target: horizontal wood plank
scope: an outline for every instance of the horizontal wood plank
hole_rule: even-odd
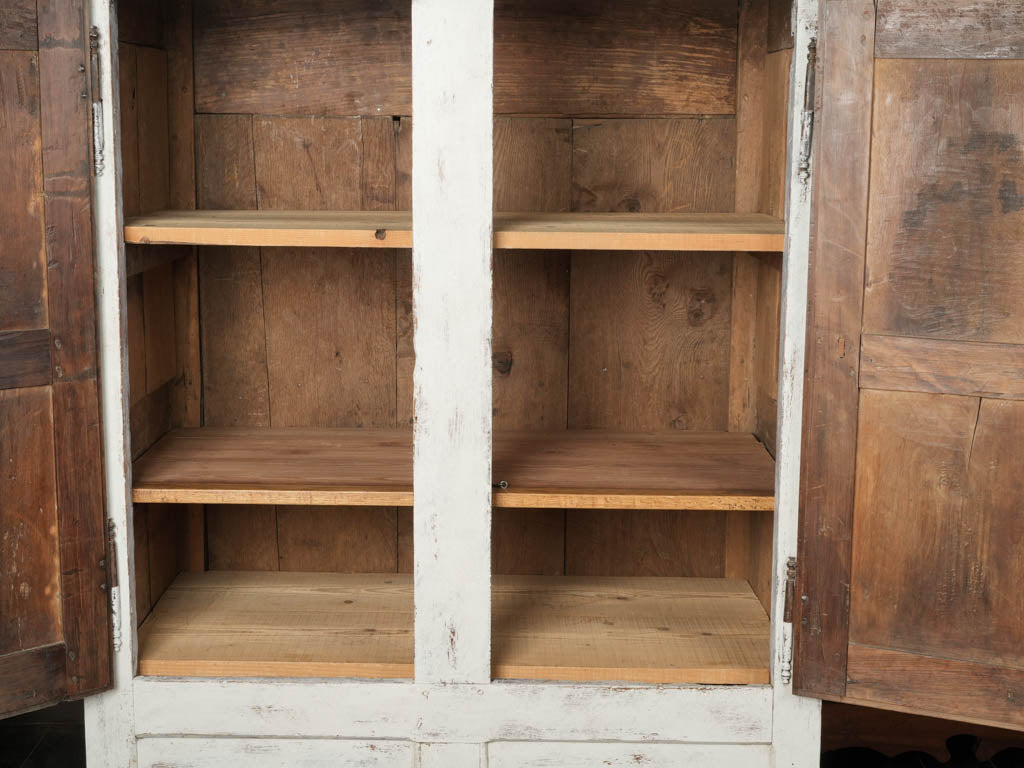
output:
[[[0,389],[20,388],[47,385],[51,383],[50,333],[47,328],[23,331],[0,332]]]
[[[545,433],[508,433],[495,436],[493,481],[508,486],[494,490],[494,505],[499,507],[649,509],[726,509],[773,510],[774,463],[765,449],[749,434],[716,432],[614,433],[595,430]],[[191,503],[412,506],[412,434],[409,430],[373,429],[204,428],[173,431],[133,465],[133,500],[138,503]]]
[[[891,707],[899,710],[1020,730],[1024,727],[1024,669],[990,665],[873,647],[851,643],[848,652],[848,681],[846,698],[861,705]]]
[[[498,213],[494,222],[494,248],[512,249],[639,250],[685,251],[781,251],[784,246],[784,221],[762,214],[532,213]],[[129,219],[125,225],[125,241],[132,244],[176,244],[242,246],[405,248],[412,247],[412,218],[410,212],[296,211],[169,211]]]
[[[1024,59],[1024,4],[1004,0],[877,0],[876,57],[881,58],[924,58],[945,59],[968,58],[995,59]]]
[[[493,598],[493,673],[498,679],[611,680],[656,683],[768,683],[768,618],[746,582],[720,579],[631,578],[496,577]],[[350,575],[315,573],[215,571],[180,575],[140,630],[140,674],[148,675],[346,677],[400,678],[413,676],[412,636],[413,626],[412,576],[407,574]]]
[[[66,658],[66,647],[62,642],[0,656],[0,716],[6,716],[48,705],[63,698],[67,692],[67,681],[65,672]]]
[[[866,334],[862,338],[862,354],[859,385],[864,388],[916,392],[951,394],[1015,400],[1024,399],[1024,345],[968,342]]]

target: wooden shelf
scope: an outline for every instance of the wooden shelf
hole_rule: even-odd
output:
[[[745,581],[716,579],[539,577],[495,577],[493,592],[493,675],[502,679],[603,680],[651,683],[756,684],[769,682],[769,621],[759,602]],[[412,678],[413,674],[413,583],[409,574],[354,575],[311,573],[221,571],[181,575],[168,589],[140,630],[139,672],[144,675]]]
[[[508,486],[493,493],[495,507],[703,510],[728,509],[771,511],[774,507],[774,462],[765,449],[748,433],[612,433],[600,431],[568,431],[551,433],[508,433],[494,436],[493,480]],[[409,430],[341,429],[204,428],[172,431],[133,464],[133,501],[140,503],[190,503],[412,506],[412,434]]]
[[[686,251],[782,251],[784,247],[784,222],[763,214],[531,213],[504,213],[494,215],[494,247],[509,249],[638,250]],[[168,211],[127,219],[124,230],[125,242],[135,244],[171,244],[249,246],[410,248],[412,244],[412,220],[409,212],[209,211]]]

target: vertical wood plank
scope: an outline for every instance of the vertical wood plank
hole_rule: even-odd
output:
[[[150,588],[150,561],[148,527],[148,505],[136,504],[133,508],[133,523],[135,566],[135,600],[137,625],[141,625],[149,613],[152,607]]]
[[[127,351],[129,362],[130,405],[135,406],[146,397],[146,344],[143,283],[143,274],[128,277],[126,290],[127,296],[126,312],[127,332]]]
[[[0,586],[0,656],[23,649],[58,642],[61,638],[60,592],[56,490],[53,475],[54,447],[51,397],[47,386],[14,390],[0,390],[0,498],[0,562],[4,563]]]
[[[805,388],[804,392],[798,590],[799,619],[795,625],[794,691],[842,695],[845,690],[858,398],[858,372],[866,241],[873,77],[874,3],[870,0],[824,0],[819,34],[820,102],[815,125],[815,171],[808,292]]]
[[[412,304],[413,297],[411,252],[396,258],[396,328],[397,424],[413,426],[415,418],[413,395],[413,376],[415,357],[413,338],[414,324]],[[395,200],[396,210],[412,210],[412,121],[410,117],[402,117],[398,123],[396,137],[395,180]],[[398,508],[398,571],[402,573],[412,573],[414,569],[413,509],[409,508]]]
[[[271,416],[274,426],[365,427],[395,426],[396,407],[394,255],[358,249],[276,249],[263,251],[263,274]],[[361,209],[364,195],[372,202],[394,195],[386,189],[394,172],[394,154],[388,141],[391,121],[372,121],[364,137],[362,119],[257,117],[254,126],[257,193],[260,209],[318,210]],[[396,513],[393,508],[364,507],[348,509],[333,507],[282,506],[277,509],[280,569],[285,570],[314,570],[352,572],[394,571],[397,559]],[[363,158],[363,147],[371,150],[372,158]]]
[[[0,52],[0,143],[0,174],[4,187],[0,200],[0,219],[3,223],[3,245],[0,251],[0,330],[38,328],[47,326],[44,235],[39,56],[33,52]]]
[[[203,423],[208,426],[270,426],[270,410],[261,260],[259,248],[203,248],[199,250],[199,264],[203,406]],[[198,208],[256,209],[256,187],[251,116],[196,116],[197,202]],[[210,569],[276,570],[278,566],[275,508],[267,506],[211,506],[206,509]]]
[[[167,53],[162,50],[140,46],[136,48],[138,74],[138,80],[136,96],[138,113],[139,195],[140,213],[147,213],[168,208],[170,203],[168,97]]]
[[[490,587],[491,481],[492,163],[493,1],[487,0],[467,5],[459,0],[421,0],[412,6],[413,85],[417,126],[413,139],[413,212],[415,228],[413,258],[416,423],[414,428],[415,556],[416,611],[415,670],[417,682],[488,682],[490,678]]]
[[[176,355],[174,286],[173,281],[173,264],[168,262],[141,274],[142,281],[145,346],[146,393],[152,393],[175,377],[177,366]]]
[[[36,9],[36,0],[7,0],[0,9],[0,50],[34,50],[38,47]]]
[[[493,416],[495,429],[564,430],[567,421],[569,286],[569,255],[562,251],[497,251],[494,255],[493,383]],[[494,203],[496,211],[568,211],[571,203],[572,127],[570,119],[495,118],[494,141]],[[503,574],[563,574],[565,511],[498,509],[493,511],[492,548],[493,572]]]

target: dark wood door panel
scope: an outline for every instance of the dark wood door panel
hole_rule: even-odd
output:
[[[864,332],[943,339],[1024,344],[1024,260],[1019,257],[1024,234],[1024,61],[878,60],[875,69],[874,120],[871,151],[871,191],[864,300]]]
[[[1020,642],[1024,616],[1024,515],[1024,402],[957,396],[865,390],[861,392],[849,642],[988,664],[1024,668],[1024,643]]]

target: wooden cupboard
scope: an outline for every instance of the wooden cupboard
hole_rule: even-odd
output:
[[[90,759],[98,765],[215,765],[259,752],[269,764],[461,765],[816,764],[819,712],[816,696],[1020,728],[1020,478],[1015,246],[1021,229],[1013,36],[1024,18],[995,2],[707,0],[612,2],[363,2],[167,0],[156,10],[143,3],[9,4],[0,35],[4,143],[36,149],[0,157],[12,170],[10,301],[0,336],[3,425],[10,515],[0,517],[13,568],[5,593],[2,709],[12,712],[110,687],[86,705]]]

